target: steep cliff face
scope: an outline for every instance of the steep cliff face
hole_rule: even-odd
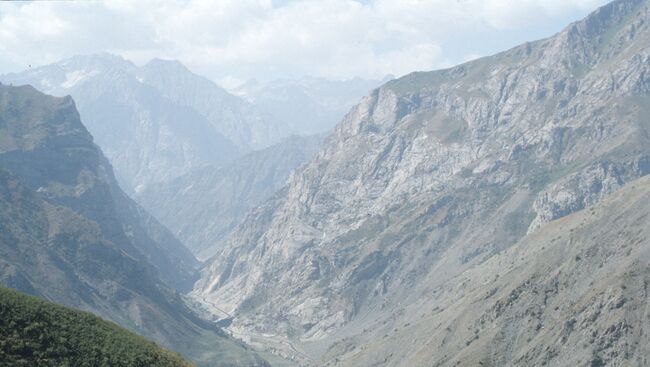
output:
[[[549,221],[594,204],[630,180],[650,173],[650,125],[647,106],[650,101],[650,37],[648,3],[642,0],[618,0],[554,36],[446,70],[412,74],[388,83],[362,100],[337,127],[316,157],[293,175],[287,190],[254,211],[234,232],[227,245],[205,268],[193,294],[235,315],[234,329],[244,332],[272,332],[307,343],[316,340],[341,340],[373,320],[395,319],[404,305],[506,249]]]
[[[29,86],[15,87],[0,85],[0,283],[67,305],[93,312],[158,341],[198,361],[212,353],[216,360],[212,365],[227,365],[239,359],[243,365],[263,365],[263,361],[228,339],[217,329],[197,317],[185,305],[178,292],[187,289],[194,279],[197,261],[167,230],[127,197],[117,185],[110,166],[81,122],[71,97],[58,98],[44,95]]]
[[[223,245],[229,234],[251,209],[264,202],[284,186],[291,172],[296,168],[314,156],[323,140],[322,135],[304,137],[294,136],[268,148],[249,153],[225,166],[209,166],[193,171],[174,180],[156,186],[139,194],[137,198],[139,202],[168,228],[199,258],[206,259],[215,254]]]

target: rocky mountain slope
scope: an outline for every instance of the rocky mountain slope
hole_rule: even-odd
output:
[[[109,164],[81,122],[73,101],[70,97],[58,98],[44,95],[29,86],[15,87],[0,85],[0,282],[7,286],[79,309],[90,311],[155,340],[197,361],[204,362],[217,361],[206,365],[265,365],[264,361],[238,344],[227,339],[220,330],[200,319],[186,307],[178,291],[184,291],[193,281],[197,262],[172,234],[124,194],[117,184]]]
[[[250,214],[232,234],[225,248],[211,259],[194,291],[195,298],[235,316],[231,329],[246,335],[277,335],[285,338],[306,355],[302,363],[318,365],[326,361],[337,364],[337,356],[353,351],[358,345],[358,331],[401,320],[406,307],[425,298],[436,304],[436,289],[512,247],[526,235],[534,236],[545,223],[598,203],[630,181],[650,173],[650,139],[648,115],[650,102],[650,8],[646,0],[617,0],[552,37],[442,71],[415,73],[390,82],[365,97],[336,128],[316,157],[292,175],[287,189]],[[389,348],[384,360],[360,365],[409,365],[396,348]],[[510,330],[501,335],[504,349],[516,334]],[[387,331],[380,338],[395,337],[398,327]]]
[[[120,182],[129,193],[137,193],[156,183],[172,179],[200,167],[227,163],[247,150],[273,144],[282,138],[281,133],[289,134],[280,124],[268,119],[246,102],[228,93],[213,83],[192,73],[177,62],[154,60],[141,68],[119,57],[107,53],[87,56],[78,56],[50,65],[0,77],[5,84],[29,84],[46,93],[58,96],[71,95],[75,100],[86,125],[115,168]]]
[[[403,307],[398,317],[383,324],[377,324],[337,345],[326,353],[331,358],[325,365],[354,366],[538,366],[647,366],[650,362],[648,329],[650,325],[650,225],[650,178],[645,177],[629,183],[611,197],[592,207],[552,222],[500,254],[452,279],[441,287],[426,289],[419,300]],[[349,349],[355,338],[361,346]]]
[[[297,79],[283,79],[266,82],[251,81],[233,90],[236,95],[240,96],[263,111],[281,121],[285,122],[294,133],[305,134],[316,134],[330,131],[360,99],[375,88],[391,79],[390,75],[383,80],[368,80],[357,78],[341,81],[310,77],[305,77]]]
[[[199,169],[140,193],[137,197],[139,202],[168,228],[200,259],[209,258],[220,248],[228,235],[252,208],[264,202],[284,186],[292,170],[310,159],[317,151],[323,139],[322,135],[304,137],[294,136],[268,148],[252,152],[224,166],[209,166]]]

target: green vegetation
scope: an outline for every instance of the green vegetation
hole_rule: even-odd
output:
[[[191,366],[178,355],[163,349],[142,337],[125,330],[114,324],[88,313],[68,308],[5,288],[0,287],[0,360],[3,366],[72,366],[76,367],[119,366],[123,367],[136,366]]]

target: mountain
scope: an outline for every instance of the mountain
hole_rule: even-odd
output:
[[[91,314],[67,308],[5,288],[0,287],[0,351],[0,358],[5,366],[65,365],[84,366],[115,365],[128,367],[143,366],[192,366],[177,355],[163,349],[145,339]]]
[[[290,130],[300,134],[313,134],[329,132],[361,98],[373,89],[391,79],[390,75],[382,80],[368,80],[357,78],[341,81],[312,77],[305,77],[297,79],[282,79],[266,82],[251,81],[235,89],[233,93],[243,98],[263,111],[288,125]]]
[[[113,175],[112,168],[94,142],[92,137],[82,124],[71,97],[50,98],[28,86],[17,88],[0,85],[0,166],[19,178],[22,185],[35,192],[42,198],[54,205],[66,207],[81,216],[97,223],[104,236],[131,257],[148,262],[154,267],[164,281],[180,290],[185,289],[192,284],[197,261],[189,252],[170,232],[144,211],[121,191]]]
[[[549,222],[597,204],[629,182],[650,173],[650,128],[647,116],[650,103],[650,8],[646,0],[617,0],[551,37],[445,70],[413,73],[374,90],[349,112],[324,143],[318,155],[293,174],[285,190],[251,212],[228,239],[226,245],[206,265],[192,295],[217,314],[224,311],[234,317],[230,330],[248,336],[273,335],[300,351],[303,365],[343,364],[338,356],[358,353],[361,365],[411,365],[398,346],[381,343],[384,338],[424,348],[416,351],[444,365],[454,349],[434,349],[444,355],[428,355],[425,334],[417,341],[399,332],[413,315],[410,306],[427,302],[423,314],[445,307],[445,300],[437,296],[446,286],[524,241],[534,241]],[[498,348],[492,353],[506,355],[520,350],[509,349],[526,320],[512,318],[504,332],[491,339]],[[582,306],[567,302],[560,307],[598,308],[595,297]],[[373,361],[379,345],[386,346],[382,361]],[[364,330],[377,330],[387,326],[364,343]],[[465,293],[461,286],[450,291],[460,298]],[[438,332],[438,324],[429,324],[431,334]],[[500,278],[507,275],[504,268],[496,270]],[[550,365],[569,365],[556,359]],[[475,316],[468,307],[466,318]],[[625,268],[624,261],[613,266]]]
[[[140,68],[120,57],[108,54],[86,56],[78,56],[50,65],[0,77],[5,84],[29,84],[46,93],[58,96],[72,95],[87,126],[115,168],[120,182],[129,193],[137,193],[151,186],[177,177],[199,167],[224,164],[250,149],[272,144],[280,139],[282,128],[267,120],[246,102],[228,93],[208,80],[195,75],[177,62],[155,60]]]
[[[178,178],[144,191],[137,196],[138,201],[167,227],[199,258],[209,258],[222,246],[222,242],[251,209],[265,201],[283,187],[292,171],[315,155],[323,138],[322,134],[308,137],[293,136],[268,148],[252,152],[225,166],[209,166],[195,170]]]
[[[646,366],[650,361],[648,327],[650,323],[648,285],[650,281],[650,227],[647,222],[650,211],[650,178],[645,177],[629,183],[611,197],[589,208],[552,222],[505,251],[435,289],[435,299],[426,296],[404,308],[404,315],[395,320],[342,343],[327,353],[333,357],[331,365],[348,366],[473,366]],[[356,337],[366,339],[366,343],[355,349],[346,349]]]
[[[225,337],[221,330],[196,316],[185,304],[179,292],[185,291],[193,283],[198,262],[167,230],[130,199],[118,186],[109,164],[81,122],[73,100],[69,97],[58,98],[44,95],[29,86],[15,87],[0,85],[0,283],[7,286],[69,306],[91,312],[148,337],[204,365],[223,366],[229,365],[258,366],[267,365],[264,361],[249,350]]]
[[[292,133],[283,121],[264,113],[253,105],[240,98],[229,93],[209,80],[205,78],[192,73],[179,62],[155,59],[141,67],[137,73],[139,81],[154,88],[162,95],[177,104],[191,108],[207,119],[215,130],[232,141],[243,151],[262,149],[280,141]]]

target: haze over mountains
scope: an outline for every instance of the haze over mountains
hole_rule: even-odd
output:
[[[177,61],[155,59],[140,67],[118,56],[104,53],[100,54],[74,57],[57,63],[0,77],[5,84],[29,84],[45,93],[57,96],[71,95],[76,101],[90,131],[104,150],[129,191],[138,193],[152,183],[172,179],[205,165],[222,165],[252,150],[258,150],[275,144],[294,134],[307,135],[325,132],[332,128],[355,102],[381,82],[357,79],[346,82],[337,82],[310,78],[308,92],[289,90],[295,94],[283,99],[286,104],[304,106],[306,112],[291,115],[269,107],[271,103],[280,108],[279,104],[268,100],[282,98],[275,91],[280,88],[286,93],[287,88],[283,85],[245,92],[260,102],[259,107],[229,93],[209,80],[193,73]],[[311,98],[306,105],[301,97]]]
[[[366,80],[358,78],[342,81],[329,80],[321,78],[307,77],[296,79],[281,79],[268,82],[250,81],[234,89],[233,93],[248,101],[267,113],[286,123],[292,131],[310,134],[329,132],[358,101],[373,89],[394,78],[393,76],[387,76],[382,80]]]
[[[356,101],[381,82],[358,79],[342,82],[310,78],[299,84],[285,81],[245,90],[250,102],[229,93],[207,79],[192,73],[179,62],[154,59],[141,67],[110,53],[75,57],[50,65],[0,77],[3,82],[16,85],[29,84],[46,93],[58,96],[72,95],[88,128],[115,168],[118,179],[129,194],[166,225],[194,252],[204,257],[211,255],[228,232],[250,209],[269,197],[284,184],[291,170],[310,158],[321,140],[314,134],[328,132]],[[290,111],[291,106],[302,106],[303,110]],[[177,213],[184,213],[180,221]]]
[[[644,366],[650,364],[650,298],[650,11],[650,0],[616,0],[553,36],[444,70],[419,72],[381,83],[356,79],[340,82],[309,78],[245,84],[232,94],[174,61],[154,60],[141,67],[109,53],[77,57],[54,64],[0,77],[0,97],[0,283],[75,308],[90,311],[152,339],[202,366]]]
[[[200,259],[208,258],[221,248],[230,233],[249,211],[272,196],[285,185],[291,172],[314,155],[323,139],[323,134],[303,137],[293,135],[284,141],[267,148],[249,153],[223,166],[208,166],[191,172],[178,178],[144,191],[137,196],[139,202],[159,219]]]
[[[238,360],[238,365],[265,364],[262,359],[223,337],[220,332],[197,318],[167,284],[184,293],[194,283],[197,261],[173,235],[123,193],[112,175],[112,167],[93,144],[93,139],[81,124],[73,101],[67,96],[65,112],[58,112],[56,100],[40,95],[30,87],[3,86],[4,92],[3,173],[10,193],[28,183],[21,193],[42,207],[42,194],[49,200],[62,200],[78,213],[66,216],[54,209],[22,210],[23,215],[13,215],[20,206],[15,200],[7,202],[5,214],[8,239],[4,243],[3,284],[69,305],[96,313],[155,339],[206,365],[219,365]],[[205,79],[191,73],[178,62],[155,60],[140,68],[117,56],[100,54],[76,57],[53,65],[1,77],[8,84],[30,83],[54,95],[74,95],[99,140],[103,140],[113,154],[112,158],[122,169],[117,172],[132,195],[170,225],[190,248],[206,257],[218,250],[220,241],[250,209],[269,197],[284,184],[291,171],[312,156],[323,136],[289,136],[290,130],[284,127],[275,144],[265,133],[272,125],[255,114],[255,108]],[[95,241],[102,243],[117,252],[107,257],[91,254]],[[30,217],[43,218],[41,225],[24,232],[13,233]],[[131,271],[118,264],[120,253],[135,258]],[[85,145],[84,149],[59,144],[58,139]],[[238,119],[248,119],[253,127],[244,132]],[[53,238],[62,238],[58,249],[47,249]],[[45,237],[34,236],[38,228],[51,232]],[[39,258],[38,262],[25,261],[24,256]],[[245,153],[270,143],[268,148]],[[178,213],[183,213],[184,220],[178,221]],[[66,119],[64,124],[58,120],[62,114]],[[218,125],[232,120],[230,126]]]
[[[137,193],[152,183],[171,179],[207,164],[223,164],[252,149],[266,147],[291,134],[284,126],[257,111],[253,106],[227,92],[208,80],[194,74],[176,61],[153,60],[140,68],[120,57],[108,54],[87,55],[80,56],[21,73],[2,76],[2,81],[16,85],[29,84],[46,93],[58,96],[71,95],[75,100],[91,132],[105,151],[129,190]]]

